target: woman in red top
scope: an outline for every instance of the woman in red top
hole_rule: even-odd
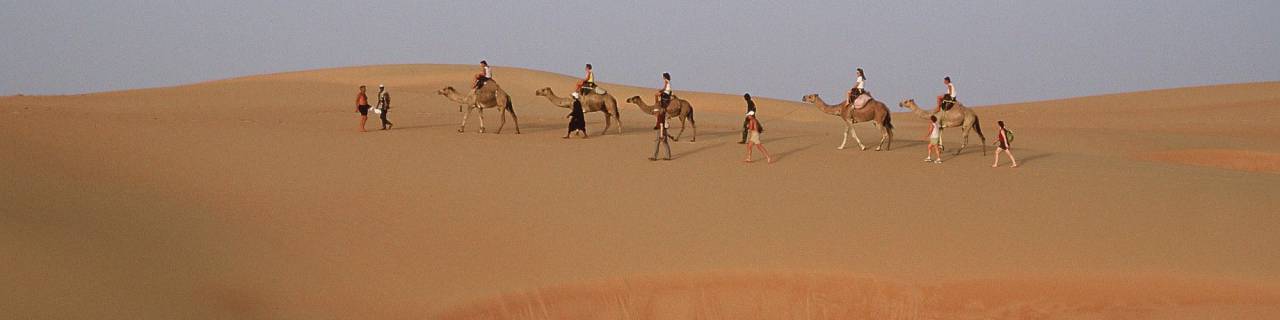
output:
[[[1003,121],[998,121],[997,124],[999,128],[997,140],[996,142],[997,146],[995,157],[995,161],[992,166],[994,168],[998,166],[1001,151],[1008,155],[1012,163],[1011,167],[1015,168],[1018,167],[1016,160],[1010,150],[1009,150],[1011,146],[1008,137],[1008,132]]]

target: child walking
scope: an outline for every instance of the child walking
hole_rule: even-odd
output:
[[[747,151],[746,157],[743,161],[748,163],[753,162],[752,156],[753,146],[758,148],[766,156],[767,163],[771,164],[774,162],[765,147],[761,142],[760,137],[764,129],[756,117],[754,111],[752,111],[747,113],[748,128]]]
[[[938,120],[936,116],[930,116],[930,132],[928,136],[929,140],[927,157],[923,160],[926,162],[931,162],[939,164],[942,164],[940,142],[940,132],[941,128]],[[935,154],[938,155],[936,159],[932,158]]]
[[[671,152],[669,140],[671,137],[668,133],[669,126],[667,122],[667,113],[665,107],[659,107],[654,110],[656,118],[656,124],[654,128],[657,134],[655,142],[655,149],[653,155],[649,160],[654,161],[658,160],[659,152],[664,146],[666,150],[666,157],[660,159],[665,160],[671,160]]]
[[[1005,128],[1005,125],[1003,121],[997,121],[998,126],[999,128],[997,140],[996,142],[997,146],[995,154],[995,161],[992,166],[994,168],[998,167],[1001,151],[1007,154],[1012,163],[1011,167],[1016,168],[1019,166],[1010,150],[1011,142],[1009,130]]]

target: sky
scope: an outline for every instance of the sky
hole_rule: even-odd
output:
[[[853,85],[855,67],[867,70],[867,89],[884,102],[912,98],[927,102],[945,90],[941,78],[952,76],[962,101],[975,106],[1187,86],[1280,80],[1280,1],[720,1],[360,1],[133,1],[0,1],[0,94],[69,94],[176,85],[258,74],[347,66],[413,63],[477,64],[483,58],[495,66],[498,80],[505,65],[580,76],[585,63],[593,63],[599,81],[659,88],[661,72],[671,72],[675,89],[753,95],[795,100],[810,92],[838,98]]]

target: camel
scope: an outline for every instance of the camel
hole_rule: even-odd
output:
[[[696,142],[697,129],[694,117],[694,109],[688,101],[672,95],[671,100],[667,107],[667,111],[668,119],[677,118],[681,121],[681,130],[674,139],[677,142],[685,130],[686,120],[692,126],[693,132],[693,137],[689,142]],[[639,96],[634,96],[627,99],[626,102],[635,104],[643,111],[647,114],[652,115],[656,115],[655,109],[658,107],[649,105]]]
[[[880,101],[872,99],[862,108],[854,109],[850,107],[850,102],[846,101],[836,105],[828,105],[816,94],[808,94],[801,99],[805,102],[814,104],[824,113],[840,117],[845,124],[842,142],[838,149],[845,149],[848,137],[852,135],[862,151],[868,149],[861,141],[854,129],[855,124],[863,122],[871,122],[873,126],[880,128],[882,138],[875,151],[890,150],[893,134],[893,126],[891,122],[891,115],[887,107]]]
[[[584,111],[589,113],[600,111],[604,112],[606,123],[605,128],[600,135],[605,135],[613,122],[618,122],[617,133],[622,134],[622,124],[619,117],[619,112],[616,100],[611,94],[607,93],[602,95],[594,92],[592,92],[580,98]],[[572,109],[573,98],[560,98],[553,92],[551,88],[547,87],[536,91],[536,95],[546,97],[553,104],[559,107]]]
[[[927,120],[930,116],[936,116],[939,120],[941,128],[958,127],[962,129],[963,142],[961,148],[954,153],[958,156],[967,145],[971,129],[977,133],[982,140],[983,150],[983,154],[986,155],[986,141],[981,129],[979,119],[975,112],[971,109],[958,102],[948,110],[933,113],[920,109],[913,99],[909,99],[901,102],[899,106],[910,110],[915,114],[920,117]],[[941,143],[941,134],[938,139]]]
[[[479,133],[485,133],[483,109],[498,107],[502,115],[502,120],[496,133],[500,134],[505,125],[507,112],[511,113],[512,121],[514,122],[516,134],[520,134],[518,119],[513,109],[510,96],[503,90],[498,85],[495,81],[490,80],[474,94],[463,95],[459,93],[451,86],[437,91],[437,94],[444,96],[449,99],[460,104],[459,109],[460,113],[465,106],[466,110],[461,123],[458,132],[462,134],[465,130],[466,122],[470,114],[473,109],[478,109],[480,117],[480,126]]]

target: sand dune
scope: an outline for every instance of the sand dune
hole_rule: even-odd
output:
[[[1064,277],[1049,279],[1015,279],[981,280],[925,285],[916,285],[873,278],[824,274],[760,274],[738,273],[716,275],[706,274],[618,280],[581,285],[549,288],[510,294],[445,313],[441,319],[830,319],[1053,319],[1076,318],[1170,319],[1214,316],[1238,319],[1265,319],[1280,311],[1280,297],[1273,291],[1246,285],[1173,279]]]
[[[807,314],[954,318],[1276,318],[1280,266],[1275,159],[1280,150],[1280,132],[1275,125],[1280,82],[1227,85],[979,107],[989,145],[997,119],[1018,131],[1019,169],[991,169],[975,135],[968,150],[941,165],[923,164],[925,123],[911,114],[894,113],[897,137],[890,152],[836,150],[842,125],[836,119],[793,100],[759,99],[767,144],[778,164],[741,164],[739,94],[679,92],[697,108],[698,143],[674,143],[675,161],[650,163],[652,119],[630,104],[623,107],[624,133],[595,136],[604,125],[600,113],[587,115],[591,140],[562,140],[566,111],[533,94],[540,87],[569,90],[573,77],[498,66],[498,80],[513,97],[524,134],[457,133],[458,107],[434,93],[444,86],[469,86],[470,66],[390,65],[271,74],[181,86],[78,95],[0,97],[0,169],[0,259],[0,286],[0,309],[16,318],[248,319],[376,318],[381,319],[617,319],[614,298],[623,292],[658,306],[631,319],[742,317],[799,318],[797,298],[817,291],[831,298]],[[357,133],[352,103],[356,85],[386,83],[396,97],[393,131]],[[605,84],[621,100],[633,95],[651,98],[653,89]],[[529,303],[530,292],[541,292],[547,308],[527,316],[513,306]],[[895,111],[904,97],[880,97]],[[865,141],[876,135],[867,125],[858,129]],[[959,134],[945,133],[951,147]],[[490,112],[485,125],[497,127]]]
[[[1275,174],[1280,173],[1280,154],[1254,151],[1230,150],[1208,150],[1195,149],[1160,152],[1155,152],[1143,154],[1138,157],[1143,160],[1213,167],[1236,170],[1249,171]]]

